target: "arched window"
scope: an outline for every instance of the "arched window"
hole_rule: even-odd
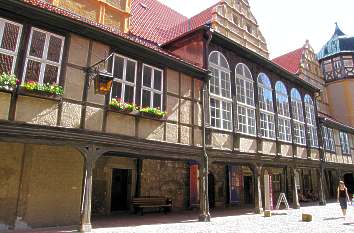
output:
[[[302,145],[306,145],[305,132],[305,125],[303,112],[303,108],[301,96],[298,90],[294,88],[291,91],[291,101],[292,111],[294,123],[294,136],[295,143]]]
[[[251,135],[255,135],[256,133],[255,111],[254,92],[254,82],[250,71],[246,65],[240,63],[235,67],[236,73],[236,91],[237,103],[238,125],[238,130],[239,132]]]
[[[307,128],[307,133],[309,140],[310,146],[314,147],[318,147],[318,143],[317,128],[316,123],[315,110],[314,103],[311,97],[307,94],[306,94],[304,99],[305,103],[305,109]]]
[[[217,128],[227,130],[232,130],[232,107],[231,90],[230,71],[228,63],[226,59],[220,52],[215,51],[210,54],[209,59],[209,69],[211,72],[211,78],[209,82],[210,102],[210,122],[211,126]]]
[[[280,81],[278,81],[275,86],[276,94],[277,109],[278,117],[278,130],[277,135],[279,139],[280,140],[288,142],[291,142],[291,126],[290,119],[289,104],[287,90],[284,84]]]
[[[273,102],[272,89],[270,81],[268,77],[264,73],[260,73],[257,80],[258,84],[258,92],[260,111],[260,128],[262,136],[262,137],[275,139],[275,122],[274,113]]]

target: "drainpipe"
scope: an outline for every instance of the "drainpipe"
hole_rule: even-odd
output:
[[[202,125],[202,147],[203,149],[201,163],[202,180],[201,180],[203,188],[204,193],[201,195],[203,196],[200,200],[201,213],[199,217],[199,221],[204,222],[210,222],[209,204],[208,187],[208,174],[209,170],[208,165],[209,161],[208,160],[208,156],[206,146],[206,108],[206,93],[210,77],[209,72],[204,80],[202,90],[202,112],[203,116]],[[204,58],[204,68],[208,70],[208,63],[209,45],[211,41],[212,37],[212,29],[209,28],[206,34],[206,39],[203,54]]]

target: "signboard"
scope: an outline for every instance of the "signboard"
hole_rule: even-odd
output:
[[[239,204],[242,191],[243,184],[242,167],[238,166],[229,166],[229,200],[230,204]]]
[[[190,165],[190,206],[194,206],[198,204],[199,204],[199,199],[198,176],[198,164],[192,164],[194,165]]]

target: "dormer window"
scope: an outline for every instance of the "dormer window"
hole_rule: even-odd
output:
[[[252,26],[248,24],[246,24],[246,29],[248,33],[252,34],[253,32]]]

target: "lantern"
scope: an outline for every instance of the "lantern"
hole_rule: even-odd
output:
[[[112,74],[105,72],[97,72],[97,74],[95,78],[95,93],[98,94],[106,95],[107,94],[110,92],[112,86],[113,76]]]

